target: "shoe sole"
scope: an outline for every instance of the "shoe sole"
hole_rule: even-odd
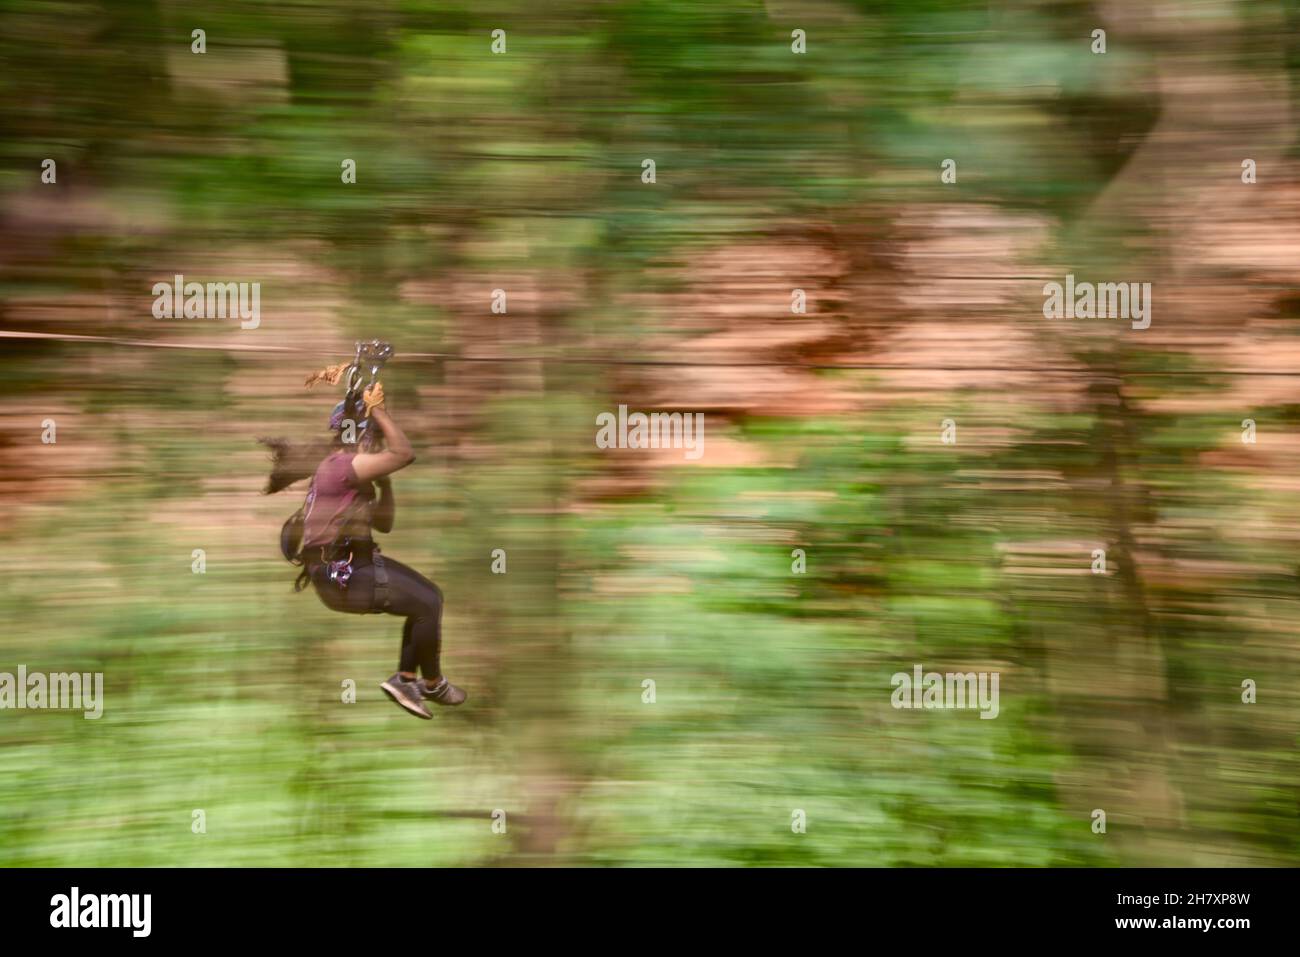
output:
[[[390,683],[386,681],[380,686],[390,697],[394,702],[408,712],[420,718],[427,720],[432,720],[432,715],[422,707],[418,707],[407,701],[403,697]]]

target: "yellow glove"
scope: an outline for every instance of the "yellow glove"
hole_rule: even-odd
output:
[[[365,415],[369,417],[373,409],[385,407],[385,398],[381,382],[375,382],[363,395],[363,399],[365,407]]]

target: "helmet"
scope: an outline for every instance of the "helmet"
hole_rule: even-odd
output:
[[[336,432],[341,430],[348,419],[353,421],[358,439],[364,436],[368,430],[369,421],[364,412],[364,404],[358,396],[348,395],[333,408],[329,421],[329,429]]]

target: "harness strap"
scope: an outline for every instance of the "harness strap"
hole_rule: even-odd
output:
[[[388,609],[390,600],[389,587],[389,579],[383,558],[379,551],[379,546],[375,546],[372,555],[372,560],[374,576],[374,603],[379,611],[384,611]]]

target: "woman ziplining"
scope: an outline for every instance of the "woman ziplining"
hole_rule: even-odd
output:
[[[265,493],[272,494],[310,475],[311,481],[303,506],[284,524],[280,546],[287,559],[304,567],[294,588],[301,591],[309,581],[320,599],[331,610],[353,614],[384,613],[405,617],[398,670],[380,686],[400,706],[417,717],[432,719],[425,701],[447,706],[461,705],[467,694],[443,677],[440,665],[443,594],[436,585],[406,565],[382,555],[372,532],[390,533],[396,513],[390,475],[415,461],[408,438],[388,413],[378,374],[392,354],[391,346],[377,340],[358,344],[355,362],[330,367],[307,378],[306,384],[346,382],[345,398],[335,406],[329,421],[330,440],[301,449],[282,439],[260,439],[272,451],[273,465]],[[362,389],[364,366],[370,367],[370,384]]]

